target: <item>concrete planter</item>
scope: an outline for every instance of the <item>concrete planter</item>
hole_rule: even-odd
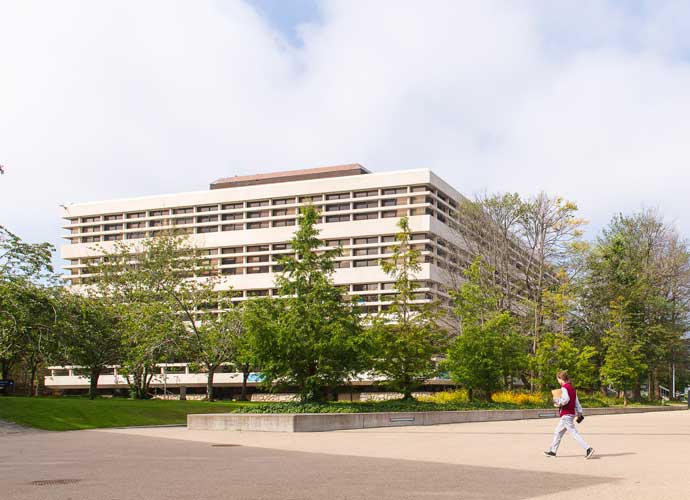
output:
[[[472,422],[499,421],[546,418],[555,418],[559,414],[553,409],[524,409],[522,410],[482,410],[460,411],[409,412],[321,414],[241,414],[237,413],[219,414],[191,414],[187,416],[187,429],[194,430],[266,431],[271,432],[313,432],[382,427],[417,426]],[[585,416],[637,413],[682,410],[686,407],[658,406],[656,407],[631,407],[593,408],[585,409]]]

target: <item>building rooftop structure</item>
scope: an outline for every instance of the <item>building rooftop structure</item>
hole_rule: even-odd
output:
[[[216,180],[210,184],[210,189],[220,189],[267,184],[271,184],[294,181],[331,178],[367,174],[371,172],[359,164],[347,164],[342,165],[312,168],[262,174],[229,177]]]

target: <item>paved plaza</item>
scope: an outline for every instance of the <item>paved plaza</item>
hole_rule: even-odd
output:
[[[0,500],[74,500],[333,499],[457,499],[516,500],[532,498],[566,500],[587,498],[641,500],[690,499],[690,411],[629,415],[591,416],[579,428],[598,454],[588,462],[572,439],[566,437],[556,460],[541,456],[550,441],[555,419],[340,431],[324,433],[280,433],[189,431],[183,427],[149,428],[62,432],[0,432]]]

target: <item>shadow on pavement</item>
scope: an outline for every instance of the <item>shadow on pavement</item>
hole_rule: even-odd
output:
[[[380,500],[429,499],[447,499],[520,500],[615,481],[615,478],[390,459],[330,455],[235,446],[216,447],[206,443],[92,432],[8,435],[0,441],[0,491],[14,500],[36,500],[48,498],[80,498],[118,500],[144,499],[149,500],[208,500],[373,499]]]

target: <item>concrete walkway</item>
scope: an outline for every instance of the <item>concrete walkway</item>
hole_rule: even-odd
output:
[[[587,461],[572,439],[565,437],[557,459],[547,459],[540,454],[548,446],[556,419],[496,422],[296,434],[240,432],[189,431],[184,428],[127,429],[0,436],[0,498],[29,499],[206,499],[455,499],[518,500],[532,498],[564,500],[590,498],[636,500],[690,499],[690,411],[631,415],[591,416],[579,427],[584,436],[597,451],[594,459]],[[71,479],[80,481],[56,486],[32,485],[33,480]]]
[[[0,420],[0,436],[12,434],[21,434],[31,432],[41,432],[41,431],[34,429],[23,427],[12,422],[9,422],[4,420]]]

